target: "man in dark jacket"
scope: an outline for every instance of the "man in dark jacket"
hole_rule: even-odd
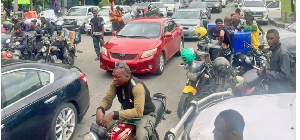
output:
[[[14,43],[18,41],[21,44],[17,46],[16,45],[16,49],[22,50],[21,51],[27,47],[27,44],[28,40],[27,36],[22,29],[21,25],[19,24],[21,23],[18,23],[14,25],[14,30],[15,30],[11,37],[11,43]]]
[[[279,39],[280,39],[278,31],[274,29],[269,29],[271,30],[268,30],[266,38],[268,43],[270,47],[270,50],[272,53],[270,60],[270,68],[268,69],[261,68],[261,69],[257,71],[258,76],[260,76],[264,78],[269,80],[269,84],[268,89],[269,93],[295,93],[296,91],[296,84],[294,79],[295,75],[291,74],[295,72],[293,72],[293,68],[295,68],[295,63],[292,57],[285,47],[282,47],[280,42]]]
[[[114,120],[129,120],[133,118],[142,118],[134,122],[137,126],[136,133],[136,140],[148,140],[149,136],[153,135],[153,130],[156,122],[156,118],[155,107],[150,96],[150,92],[144,83],[139,79],[131,75],[129,66],[124,62],[117,62],[114,69],[112,74],[113,78],[113,82],[110,87],[106,95],[101,102],[96,112],[96,120],[97,124],[103,126],[107,128],[113,124],[114,124]],[[121,104],[123,110],[118,111],[114,111],[106,115],[105,116],[105,112],[111,108],[113,101],[116,96]]]
[[[42,35],[42,31],[41,28],[36,26],[36,24],[37,20],[31,20],[30,27],[29,25],[29,30],[27,31],[36,31],[37,35],[36,33],[36,46],[38,48],[36,48],[38,52],[41,48],[42,46],[41,40],[42,42],[42,37],[41,39]]]
[[[41,26],[42,30],[44,30],[48,31],[48,32],[52,37],[53,31],[54,33],[54,29],[51,23],[44,18],[46,17],[42,17],[41,20],[42,25]]]

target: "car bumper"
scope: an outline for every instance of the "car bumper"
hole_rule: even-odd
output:
[[[127,63],[128,67],[129,66],[132,73],[143,73],[152,72],[156,71],[158,64],[158,59],[159,54],[156,54],[150,57],[142,59],[126,60],[111,59],[106,56],[102,54],[100,54],[100,68],[107,71],[111,71],[114,69],[115,63],[115,62],[119,61],[123,61]],[[139,55],[136,57],[140,57],[140,55]]]
[[[104,31],[105,33],[109,33],[112,32],[112,24],[105,24],[104,27]],[[85,24],[85,30],[86,32],[90,32],[91,28],[91,25],[87,24]]]
[[[265,17],[254,17],[254,19],[258,22],[268,22],[268,16],[263,16]]]
[[[199,37],[195,34],[195,30],[184,30],[184,38],[196,38]]]
[[[83,119],[86,114],[88,109],[90,105],[90,96],[88,87],[85,85],[80,86],[83,88],[81,89],[85,89],[85,90],[77,100],[76,100],[79,106],[79,110],[80,109],[79,111],[80,113],[79,116],[79,122]],[[84,87],[85,86],[87,87]]]
[[[211,8],[211,11],[215,11],[220,9],[220,7],[208,7]]]

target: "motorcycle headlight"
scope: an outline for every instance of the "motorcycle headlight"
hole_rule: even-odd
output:
[[[196,81],[198,76],[200,75],[197,73],[188,72],[187,74],[187,78],[192,81]]]
[[[100,51],[103,55],[107,56],[107,49],[103,47],[101,47]]]
[[[85,140],[98,140],[97,135],[96,137],[94,133],[88,133],[84,135],[83,138]]]
[[[8,39],[7,38],[6,43],[10,43],[10,39]]]
[[[40,52],[45,52],[47,48],[44,46],[40,49]]]
[[[146,58],[151,56],[155,54],[157,52],[157,48],[153,48],[155,49],[148,50],[143,52],[143,53],[140,58],[143,59],[141,58]]]

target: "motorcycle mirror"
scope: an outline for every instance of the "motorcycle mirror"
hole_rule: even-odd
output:
[[[10,43],[10,39],[8,39],[7,38],[6,43]]]

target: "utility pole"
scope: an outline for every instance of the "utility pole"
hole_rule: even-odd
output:
[[[33,5],[32,0],[30,0],[30,11],[33,11]]]
[[[14,0],[14,6],[13,11],[16,12],[18,11],[18,0]]]

